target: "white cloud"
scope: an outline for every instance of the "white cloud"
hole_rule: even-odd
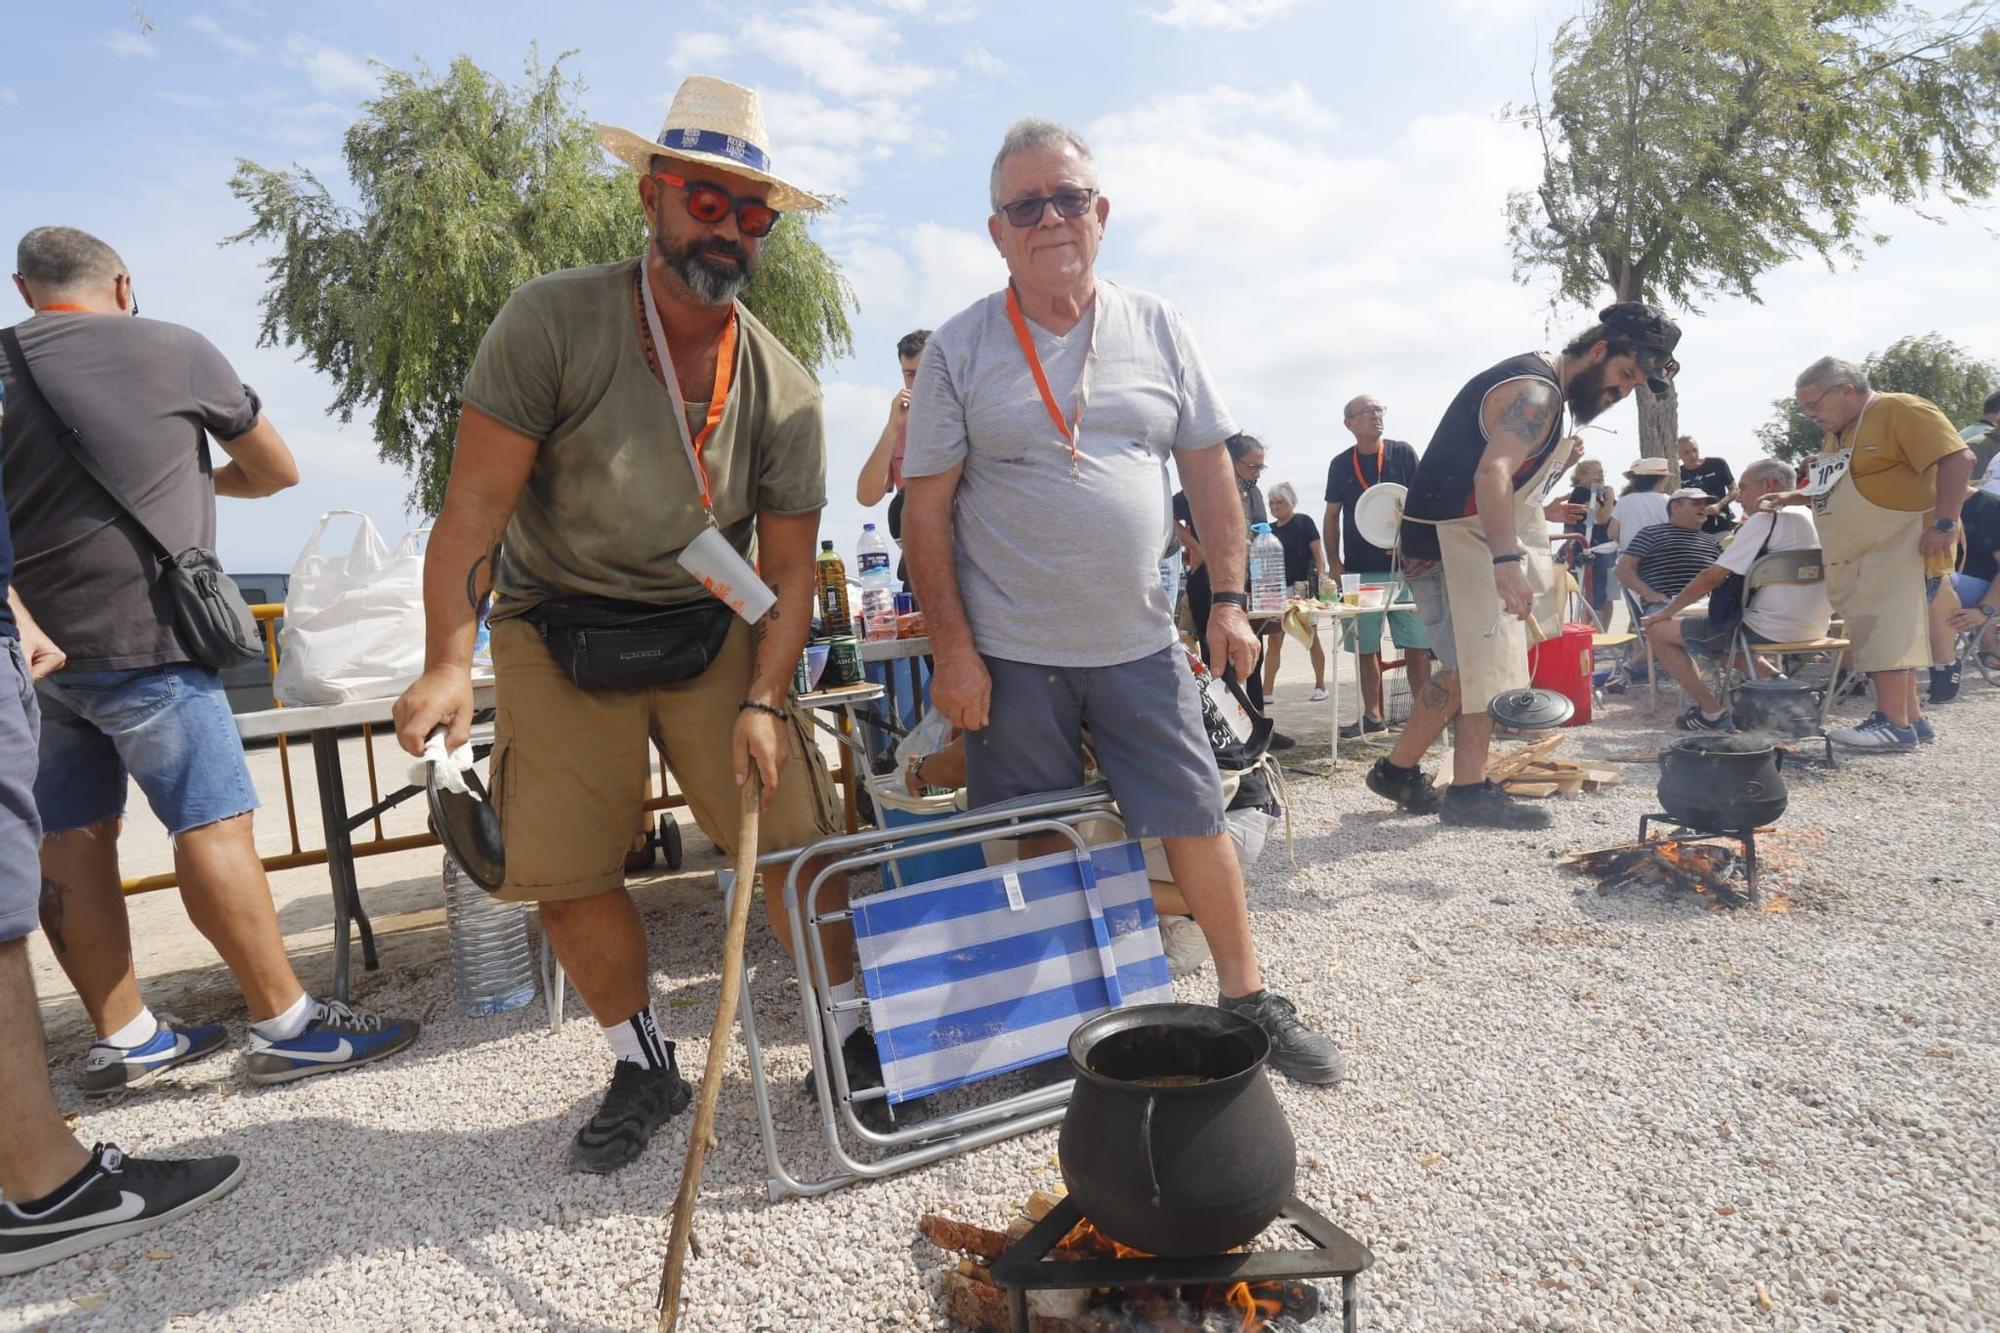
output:
[[[261,44],[241,36],[207,14],[197,14],[187,20],[186,26],[202,35],[219,48],[231,55],[243,59],[260,58],[265,54]]]
[[[837,4],[824,3],[788,11],[776,19],[754,18],[745,26],[744,41],[778,62],[796,69],[819,88],[846,98],[905,98],[938,84],[941,76],[936,70],[893,58],[903,40],[897,24],[886,18]]]
[[[139,57],[150,59],[157,57],[159,48],[152,39],[130,28],[120,27],[110,31],[101,40],[102,46],[123,58]]]
[[[378,75],[365,61],[329,45],[318,45],[295,35],[287,43],[286,64],[301,71],[315,91],[325,96],[370,95],[378,90]]]
[[[727,34],[712,32],[686,32],[676,39],[669,62],[669,68],[677,70],[691,70],[720,65],[734,51],[735,43]]]
[[[961,54],[961,64],[974,73],[991,76],[1000,76],[1012,73],[1012,67],[993,53],[981,43],[973,42]]]
[[[1296,7],[1300,0],[1171,0],[1166,9],[1150,11],[1149,16],[1159,23],[1185,29],[1244,31],[1255,28]]]
[[[1552,21],[1548,30],[1552,34],[1554,25],[1571,16],[1574,11],[1572,6],[1547,0],[1444,0],[1453,17],[1476,35],[1485,36],[1546,13]]]

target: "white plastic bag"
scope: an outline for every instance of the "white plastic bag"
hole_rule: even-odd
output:
[[[429,528],[412,530],[391,553],[370,520],[356,510],[333,510],[323,515],[292,569],[273,693],[286,705],[320,705],[396,696],[422,673],[424,658],[425,625],[422,598],[423,547]],[[359,518],[360,526],[345,556],[324,555],[320,548],[330,522],[342,514]]]

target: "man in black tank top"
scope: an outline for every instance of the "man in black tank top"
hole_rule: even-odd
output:
[[[1536,594],[1523,564],[1525,558],[1547,561],[1547,550],[1526,551],[1521,532],[1547,497],[1530,483],[1559,476],[1573,458],[1554,456],[1564,443],[1564,410],[1582,424],[1623,399],[1643,381],[1663,393],[1677,367],[1672,355],[1681,331],[1657,309],[1633,301],[1610,306],[1559,354],[1536,352],[1509,358],[1473,377],[1451,401],[1423,457],[1407,497],[1400,546],[1404,568],[1441,668],[1418,694],[1411,719],[1394,750],[1367,774],[1369,788],[1416,813],[1438,811],[1448,824],[1512,828],[1539,828],[1551,822],[1546,810],[1514,801],[1485,779],[1493,725],[1486,706],[1499,690],[1527,683],[1526,660],[1511,661],[1521,633],[1495,636],[1505,617],[1531,618]],[[1416,765],[1454,719],[1453,780],[1442,795]]]

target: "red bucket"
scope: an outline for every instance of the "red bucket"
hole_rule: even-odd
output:
[[[1531,644],[1528,651],[1532,685],[1562,694],[1574,703],[1575,713],[1565,726],[1581,726],[1591,722],[1594,627],[1586,623],[1565,622],[1559,633],[1539,644]]]

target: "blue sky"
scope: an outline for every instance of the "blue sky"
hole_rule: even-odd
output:
[[[260,255],[217,243],[248,220],[226,187],[236,159],[303,166],[341,180],[340,136],[373,86],[370,60],[441,67],[460,52],[511,77],[535,42],[546,57],[571,49],[590,115],[653,135],[680,77],[711,72],[763,90],[779,170],[850,201],[816,230],[858,290],[857,354],[825,375],[832,502],[822,530],[850,552],[862,519],[851,485],[897,384],[893,341],[909,328],[933,325],[1004,280],[984,231],[986,170],[1005,125],[1025,113],[1064,119],[1092,141],[1112,211],[1100,272],[1163,294],[1187,310],[1235,416],[1271,446],[1271,481],[1291,479],[1316,515],[1328,458],[1349,442],[1338,420],[1346,398],[1369,391],[1389,405],[1389,434],[1424,445],[1444,404],[1468,375],[1503,356],[1560,341],[1588,312],[1549,313],[1545,288],[1512,282],[1502,212],[1506,192],[1535,180],[1534,143],[1495,113],[1530,96],[1529,75],[1570,6],[1526,0],[1440,0],[1370,8],[1331,0],[1112,0],[1026,9],[989,0],[805,0],[748,6],[689,0],[651,6],[564,3],[261,5],[235,0],[143,6],[156,26],[144,33],[124,0],[16,9],[1,84],[0,236],[59,221],[99,233],[128,259],[144,313],[198,327],[229,355],[301,457],[305,484],[270,501],[221,501],[221,552],[235,569],[288,569],[314,519],[334,506],[368,511],[391,540],[408,525],[401,473],[377,461],[366,428],[327,416],[332,388],[282,350],[255,347]],[[1858,357],[1905,334],[1936,330],[1989,357],[2000,357],[2000,308],[1990,298],[2000,249],[1982,221],[1945,206],[1945,226],[1890,208],[1869,219],[1890,241],[1854,269],[1801,260],[1766,279],[1763,305],[1724,300],[1685,320],[1682,426],[1739,464],[1757,452],[1753,433],[1798,368],[1827,351]],[[1637,451],[1631,407],[1608,413],[1590,451],[1619,467]]]

